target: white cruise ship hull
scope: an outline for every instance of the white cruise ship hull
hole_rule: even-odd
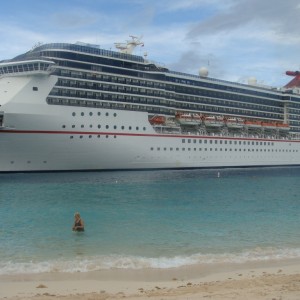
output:
[[[157,134],[148,120],[148,113],[98,108],[48,105],[45,100],[56,81],[55,76],[41,78],[13,77],[0,80],[1,95],[11,95],[7,97],[2,97],[1,111],[4,112],[4,126],[0,130],[0,172],[33,171],[100,170],[186,168],[194,168],[254,166],[300,165],[300,142],[284,140],[206,136],[187,134]],[[31,91],[31,87],[39,84],[39,90],[36,94]]]

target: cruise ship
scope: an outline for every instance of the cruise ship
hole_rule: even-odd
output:
[[[133,48],[144,45],[140,38],[132,36],[126,43],[115,43],[116,51],[106,50],[97,45],[81,43],[54,43],[38,45],[29,51],[12,59],[0,62],[0,172],[116,170],[246,167],[300,165],[300,76],[298,72],[286,72],[294,78],[285,87],[275,88],[260,85],[253,77],[245,84],[210,78],[206,68],[201,68],[198,76],[172,71],[160,64],[148,60],[147,56],[134,55]]]

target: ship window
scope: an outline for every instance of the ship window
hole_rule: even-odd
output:
[[[195,138],[193,141],[195,144],[197,142]]]
[[[32,87],[33,91],[38,91],[38,87],[33,87],[33,89]]]
[[[98,112],[98,116],[102,115],[101,114],[101,112]]]
[[[84,112],[81,112],[81,116],[84,116]]]
[[[136,127],[136,130],[139,130],[139,127]]]
[[[182,151],[185,151],[185,148],[182,148]]]
[[[152,151],[155,149],[152,147],[149,149]]]
[[[72,116],[76,116],[76,113],[74,112],[73,111]]]
[[[118,115],[115,113],[112,115],[115,117]]]
[[[191,143],[191,139],[188,139],[188,143]]]
[[[102,125],[98,124],[98,128],[101,128],[101,126]]]
[[[210,144],[214,143],[212,142],[214,141],[210,140]]]
[[[70,136],[70,139],[73,139],[73,136]]]
[[[170,151],[173,151],[173,148],[171,146]]]
[[[92,138],[92,135],[89,135],[89,138]]]
[[[109,127],[109,125],[106,125],[106,129],[110,128]]]
[[[98,138],[100,138],[100,135],[97,135]]]
[[[131,128],[133,127],[129,126],[129,130],[133,129]]]
[[[109,116],[109,113],[107,111],[105,115],[108,116]]]
[[[81,128],[84,128],[84,125],[81,125]]]
[[[72,125],[72,128],[75,128],[75,125]]]
[[[66,128],[66,125],[62,125],[62,128]]]
[[[179,151],[179,148],[176,148],[176,151]]]
[[[202,140],[199,140],[200,145],[202,142]]]
[[[94,114],[91,112],[88,114],[91,116]]]
[[[220,144],[224,143],[222,142],[224,141],[220,140]]]
[[[157,151],[160,151],[160,147],[159,148],[158,146]]]
[[[182,139],[182,143],[185,143],[185,139]]]
[[[168,150],[166,149],[168,148],[164,147],[164,151]]]
[[[117,127],[118,126],[114,125],[114,129],[117,129]]]
[[[144,132],[146,129],[146,127],[143,127]]]
[[[215,140],[215,144],[219,143],[217,142],[219,141]]]

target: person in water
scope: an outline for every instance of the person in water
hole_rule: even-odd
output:
[[[74,216],[75,220],[74,219],[74,224],[72,230],[75,231],[84,231],[84,222],[81,218],[79,213],[77,211]]]

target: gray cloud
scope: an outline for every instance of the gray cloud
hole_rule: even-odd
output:
[[[231,31],[250,24],[259,25],[263,28],[267,28],[273,30],[279,34],[293,34],[298,33],[298,29],[300,24],[300,9],[298,0],[290,0],[286,1],[278,0],[269,1],[265,0],[232,0],[232,4],[230,8],[222,12],[222,11],[215,15],[211,18],[194,26],[187,34],[187,38],[193,38],[198,36]]]

